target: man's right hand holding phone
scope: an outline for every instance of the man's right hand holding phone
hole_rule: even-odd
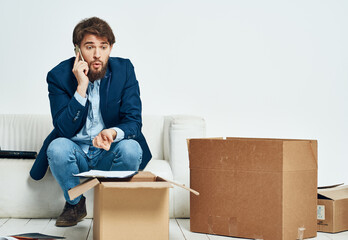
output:
[[[77,51],[77,52],[74,64],[72,71],[74,74],[77,80],[78,84],[77,90],[76,90],[81,96],[85,98],[89,82],[89,78],[87,76],[89,70],[88,63],[82,60],[81,61],[80,53],[81,55],[80,51]]]

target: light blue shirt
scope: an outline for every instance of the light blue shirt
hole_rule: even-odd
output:
[[[100,109],[100,80],[97,80],[93,83],[89,82],[88,89],[88,93],[84,99],[80,94],[75,92],[74,96],[79,103],[83,106],[85,106],[88,99],[89,103],[87,117],[85,125],[82,128],[75,136],[70,139],[79,145],[86,154],[88,153],[89,147],[93,145],[92,142],[95,137],[104,129],[105,129],[105,125],[103,121]],[[113,142],[118,142],[124,138],[124,132],[119,128],[113,127],[117,134],[116,138]]]

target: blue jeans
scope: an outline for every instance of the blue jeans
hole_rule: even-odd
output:
[[[80,183],[80,179],[78,177],[74,177],[73,174],[88,171],[92,169],[108,171],[138,171],[142,158],[142,150],[139,144],[135,140],[129,139],[124,139],[116,143],[112,143],[109,151],[107,151],[91,146],[87,154],[74,142],[66,138],[57,138],[48,145],[47,154],[48,160],[51,171],[56,180],[62,188],[66,200],[69,204],[76,205],[80,200],[81,196],[71,201],[68,195],[68,190],[76,186]]]

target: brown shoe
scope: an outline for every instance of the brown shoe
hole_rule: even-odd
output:
[[[56,226],[59,227],[64,227],[73,226],[75,225],[87,215],[86,206],[85,201],[86,199],[83,195],[80,200],[76,205],[72,205],[67,202],[66,203],[62,213],[61,214],[57,219],[56,222]]]

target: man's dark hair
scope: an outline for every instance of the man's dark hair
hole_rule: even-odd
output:
[[[91,34],[95,35],[99,37],[103,37],[107,38],[109,44],[112,45],[115,43],[115,37],[111,28],[108,24],[108,23],[101,19],[97,17],[92,17],[90,18],[84,19],[77,24],[74,29],[73,34],[73,44],[76,45],[80,46],[81,43],[83,39],[86,34]]]

